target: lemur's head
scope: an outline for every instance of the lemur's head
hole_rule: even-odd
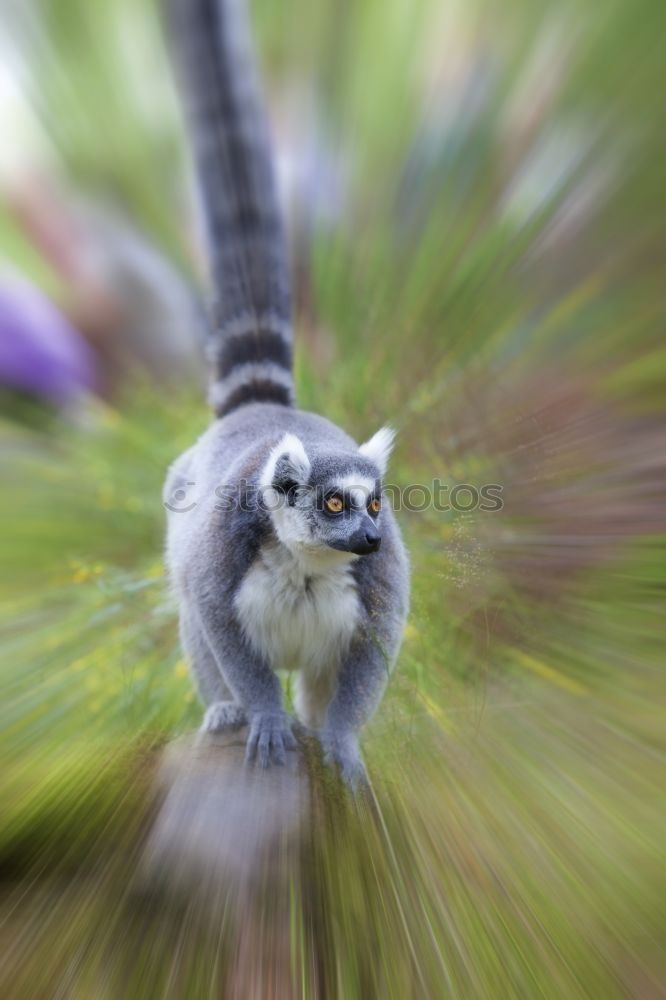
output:
[[[288,432],[273,449],[264,467],[260,482],[262,503],[271,518],[274,529],[280,541],[295,553],[307,556],[333,556],[338,553],[341,559],[370,554],[379,550],[382,534],[382,516],[381,481],[385,472],[394,437],[392,429],[382,428],[368,441],[357,449],[321,450],[310,456],[301,440]]]

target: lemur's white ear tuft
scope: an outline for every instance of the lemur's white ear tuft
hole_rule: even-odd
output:
[[[395,437],[395,431],[391,428],[387,426],[382,428],[378,431],[366,442],[360,446],[359,452],[376,464],[379,469],[382,476],[385,474]]]
[[[301,440],[295,435],[291,433],[285,433],[281,440],[271,451],[261,477],[261,486],[266,487],[277,485],[276,480],[290,481],[302,485],[306,483],[310,475],[311,464]]]

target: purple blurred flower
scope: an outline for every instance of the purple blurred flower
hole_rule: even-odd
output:
[[[61,313],[38,289],[23,280],[5,279],[0,282],[0,385],[20,390],[41,397],[58,406],[65,406],[73,402],[83,394],[94,390],[96,385],[95,358],[93,350]]]

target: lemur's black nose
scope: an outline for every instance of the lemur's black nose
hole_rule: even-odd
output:
[[[357,555],[364,555],[369,554],[378,550],[381,542],[381,534],[374,525],[369,525],[368,527],[360,529],[358,532],[354,534],[345,548]]]
[[[378,550],[381,543],[381,535],[379,531],[375,526],[371,524],[366,527],[360,541],[357,551],[361,554],[369,554]]]
[[[379,533],[375,531],[367,531],[365,535],[365,539],[369,552],[373,552],[379,549],[381,542],[381,537]]]

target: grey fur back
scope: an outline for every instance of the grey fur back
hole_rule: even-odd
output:
[[[252,401],[293,405],[290,293],[286,244],[276,193],[269,140],[252,53],[245,0],[167,0],[169,30],[181,81],[207,228],[214,303],[208,354],[211,368],[210,402],[218,417]]]

